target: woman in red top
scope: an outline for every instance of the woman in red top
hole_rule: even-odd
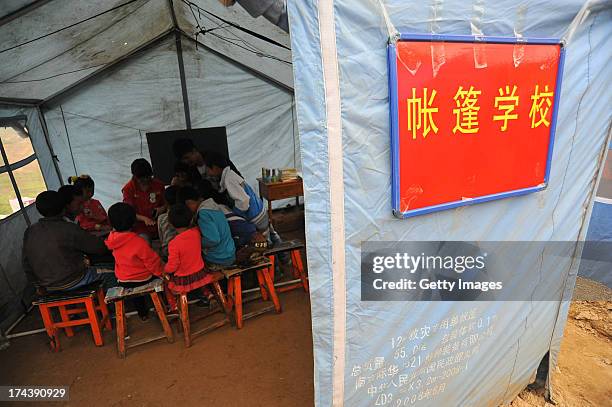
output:
[[[123,202],[130,204],[136,211],[136,217],[137,221],[133,228],[133,232],[140,235],[150,241],[153,238],[157,237],[156,217],[166,210],[166,204],[164,198],[164,184],[159,180],[153,177],[152,167],[147,160],[141,158],[134,161],[131,165],[132,179],[122,188],[123,198]]]
[[[179,204],[171,206],[168,216],[169,221],[176,230],[178,234],[169,242],[168,249],[168,261],[164,269],[165,274],[169,275],[169,281],[168,285],[171,290],[177,294],[184,293],[203,287],[212,282],[212,277],[205,268],[205,264],[202,257],[201,236],[200,231],[198,227],[192,227],[192,222],[193,214],[187,206],[183,204]],[[210,293],[205,289],[208,298]]]
[[[83,191],[83,202],[81,212],[77,215],[76,219],[81,228],[88,231],[109,231],[110,227],[107,214],[102,205],[99,201],[93,198],[95,187],[93,179],[88,175],[80,175],[79,177],[73,176],[69,178],[69,182]]]

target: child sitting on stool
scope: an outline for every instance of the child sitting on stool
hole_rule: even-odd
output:
[[[107,214],[99,200],[93,198],[95,188],[95,184],[92,178],[88,175],[81,175],[79,176],[71,176],[68,180],[73,186],[82,190],[83,201],[81,211],[76,217],[78,223],[85,231],[109,231],[110,227]]]
[[[115,273],[119,286],[126,288],[132,288],[145,285],[162,276],[163,270],[163,265],[159,256],[149,245],[147,241],[131,230],[136,222],[136,211],[131,205],[124,203],[116,203],[109,208],[108,214],[113,230],[105,241],[107,247],[112,250],[115,261]],[[148,308],[143,297],[134,297],[134,303],[142,321],[146,321],[148,317]],[[174,297],[164,286],[167,300],[171,310],[176,310],[176,302]]]
[[[168,256],[168,247],[169,243],[178,233],[168,220],[168,212],[164,212],[158,216],[157,222],[158,226],[158,234],[160,242],[160,250],[162,259],[167,260]],[[168,206],[176,205],[177,201],[177,193],[180,188],[175,185],[169,185],[164,192],[164,198]]]
[[[230,266],[235,263],[235,246],[227,219],[218,204],[211,198],[203,200],[195,189],[187,187],[180,189],[179,196],[179,201],[184,202],[195,215],[195,221],[199,228],[202,236],[201,243],[204,258],[209,269],[221,269],[225,267]]]
[[[153,177],[153,171],[151,165],[147,160],[140,158],[132,162],[131,167],[132,178],[122,189],[123,197],[123,201],[135,208],[137,221],[134,227],[134,232],[140,235],[149,242],[157,236],[156,217],[166,210],[164,195],[164,184],[159,180]]]
[[[189,208],[183,204],[176,204],[170,208],[168,215],[169,222],[176,229],[177,235],[170,242],[168,246],[168,261],[164,269],[169,281],[168,285],[172,292],[179,294],[185,293],[203,287],[213,281],[210,274],[206,269],[202,256],[201,244],[202,238],[198,227],[192,225],[193,214]],[[208,298],[211,294],[207,289],[205,293]]]

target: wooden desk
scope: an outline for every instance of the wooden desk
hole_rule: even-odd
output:
[[[270,222],[272,221],[272,201],[277,200],[295,197],[296,199],[296,207],[299,211],[299,196],[303,196],[303,182],[301,178],[282,182],[268,183],[264,182],[261,178],[258,178],[259,190],[260,197],[266,199],[268,203],[268,214]]]

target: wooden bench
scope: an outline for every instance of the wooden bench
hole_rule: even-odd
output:
[[[264,256],[266,256],[271,264],[271,276],[274,281],[274,268],[276,255],[283,253],[289,252],[291,256],[292,268],[293,275],[295,279],[282,285],[277,284],[276,291],[283,292],[302,287],[306,293],[309,291],[308,278],[304,269],[301,254],[301,250],[305,247],[303,243],[296,240],[284,242],[264,252]],[[262,292],[262,296],[266,299],[266,298]]]
[[[236,327],[240,330],[243,326],[243,320],[251,318],[269,311],[273,310],[280,314],[281,310],[281,305],[277,295],[275,289],[270,273],[271,263],[265,261],[248,267],[222,270],[222,272],[228,280],[228,299],[234,308]],[[262,295],[262,299],[267,300],[268,296],[272,299],[273,305],[269,306],[263,308],[243,315],[243,304],[241,282],[241,275],[250,272],[256,272],[259,286]]]
[[[174,338],[172,330],[169,324],[158,294],[159,292],[163,292],[163,283],[161,279],[157,279],[147,284],[133,288],[115,287],[108,289],[105,300],[106,303],[114,303],[115,307],[117,331],[117,344],[119,357],[124,358],[126,355],[127,348],[131,348],[165,338],[170,343],[174,342]],[[147,295],[150,297],[154,305],[156,313],[159,319],[163,329],[163,333],[155,336],[145,338],[130,344],[126,348],[126,343],[127,327],[124,308],[124,300],[135,297]]]
[[[179,306],[180,319],[183,330],[184,344],[186,348],[191,347],[191,342],[193,337],[207,333],[217,328],[221,327],[230,322],[231,307],[226,300],[218,281],[225,279],[224,273],[214,271],[209,274],[212,276],[212,282],[204,286],[212,288],[213,293],[220,307],[210,312],[195,319],[190,320],[188,306],[188,292],[178,294],[179,298],[178,302]],[[191,324],[215,314],[219,310],[226,314],[224,319],[210,324],[196,331],[191,332]],[[203,287],[191,291],[201,290]]]
[[[55,352],[60,351],[59,330],[63,327],[68,338],[74,336],[74,332],[72,327],[82,325],[90,325],[94,342],[96,346],[103,346],[103,338],[101,332],[101,326],[108,330],[112,330],[112,327],[107,306],[104,300],[104,293],[101,286],[91,286],[73,291],[55,292],[51,292],[33,301],[33,305],[37,305],[39,309],[50,343],[51,350]],[[54,321],[52,313],[52,308],[58,308],[61,319],[61,321]],[[71,315],[86,313],[88,317],[77,319],[72,319]],[[97,312],[101,312],[101,319],[98,318]]]

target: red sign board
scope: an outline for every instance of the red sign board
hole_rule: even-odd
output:
[[[532,192],[544,188],[548,179],[554,136],[555,116],[563,54],[561,44],[550,40],[518,43],[505,39],[472,42],[453,37],[444,37],[443,41],[403,38],[389,48],[392,144],[393,156],[393,204],[395,215],[406,217],[468,204]]]

